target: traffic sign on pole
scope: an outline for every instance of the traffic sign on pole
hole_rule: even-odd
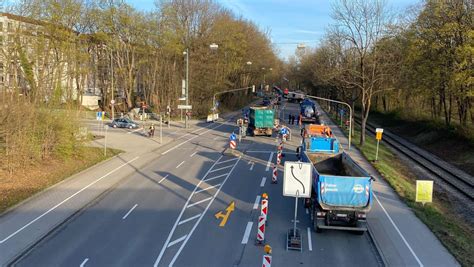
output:
[[[303,197],[308,198],[311,196],[312,176],[312,164],[304,162],[293,162],[285,161],[284,168],[283,191],[283,196],[299,197]]]
[[[180,109],[192,109],[192,105],[178,105],[177,108]]]

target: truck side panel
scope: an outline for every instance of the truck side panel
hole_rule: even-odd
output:
[[[370,197],[371,189],[369,177],[349,177],[339,176],[319,175],[318,182],[318,201],[326,206],[341,207],[347,208],[349,207],[358,209],[359,208],[364,208],[370,205]]]

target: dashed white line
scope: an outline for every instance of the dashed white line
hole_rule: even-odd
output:
[[[177,170],[181,165],[185,163],[185,161],[183,161],[178,165],[176,167]]]
[[[261,184],[260,182],[260,187],[264,187],[265,183],[267,178],[266,177],[262,177]]]
[[[408,248],[415,259],[418,263],[420,267],[423,267],[423,265],[411,247],[399,229],[394,222],[391,217],[386,210],[379,200],[375,193],[373,194],[376,200],[395,229],[402,239],[405,244]]]
[[[135,204],[122,218],[122,220],[126,219],[129,215],[138,205],[139,204]]]
[[[192,157],[198,152],[196,151],[189,156]]]
[[[206,191],[213,188],[220,186],[222,184],[218,183],[220,184],[213,185],[206,188],[202,189],[199,190],[194,192],[194,194],[200,193],[201,192]]]
[[[312,241],[310,227],[307,227],[308,243],[308,247],[309,251],[312,251]]]
[[[193,220],[196,219],[201,216],[202,213],[198,213],[200,214],[191,217],[187,219],[183,220],[178,223],[178,225],[180,225]]]
[[[169,243],[167,247],[169,248],[170,247],[176,244],[185,240],[187,236],[188,235],[185,235]]]
[[[252,228],[253,224],[253,222],[248,222],[245,230],[244,235],[242,239],[241,244],[246,244],[248,243],[249,235],[250,237],[250,232]]]
[[[129,161],[124,163],[106,174],[92,182],[64,200],[59,203],[40,215],[28,223],[11,234],[2,240],[1,239],[0,244],[4,243],[5,242],[26,228],[54,210],[72,198],[88,188],[101,180],[106,177],[118,170],[124,166],[129,164],[138,159],[139,158],[138,156],[133,159]]]
[[[252,162],[250,167],[249,170],[252,171],[254,167],[255,163],[253,162]]]
[[[271,164],[274,153],[275,152],[271,152],[269,158],[267,162],[267,165],[265,171],[269,171]]]
[[[256,199],[254,203],[253,207],[254,211],[256,208],[257,210],[261,199],[261,197],[262,196],[258,195],[257,194]]]
[[[80,267],[84,267],[87,262],[88,262],[89,258],[85,258],[81,264],[80,263]]]
[[[212,199],[212,197],[209,197],[207,198],[194,203],[188,205],[187,208],[189,208],[202,203],[205,202],[206,202]]]
[[[160,185],[169,175],[167,175],[163,177],[159,182]]]

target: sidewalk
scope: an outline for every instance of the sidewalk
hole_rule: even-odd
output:
[[[349,155],[376,180],[373,184],[373,191],[374,199],[372,208],[368,215],[368,219],[369,230],[384,261],[387,266],[459,266],[459,264],[434,235],[426,225],[422,223],[405,203],[400,199],[396,193],[381,176],[378,172],[363,156],[359,150],[352,146],[350,151],[347,150],[348,139],[342,132],[337,125],[333,123],[322,109],[316,104],[319,111],[326,124],[330,127],[342,146]]]
[[[175,126],[169,128],[163,128],[163,143],[160,145],[159,127],[154,138],[145,137],[141,134],[129,133],[123,131],[107,132],[107,146],[123,150],[126,152],[98,164],[72,176],[53,186],[31,197],[0,216],[0,266],[4,266],[32,245],[45,237],[58,226],[66,222],[75,214],[79,212],[96,198],[114,188],[116,184],[153,160],[159,157],[164,150],[174,141],[180,138],[188,138],[202,128],[196,125],[201,121],[190,121],[190,128],[186,129]],[[101,138],[90,142],[94,146],[103,147],[105,138]],[[181,129],[179,135],[173,135],[171,131],[175,131]]]

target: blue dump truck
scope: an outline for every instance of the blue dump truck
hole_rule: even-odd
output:
[[[271,136],[273,129],[275,121],[275,111],[270,107],[250,107],[249,121],[249,125],[248,130],[250,134],[254,136],[261,135]]]
[[[302,122],[305,123],[317,123],[319,122],[317,113],[316,112],[316,107],[314,102],[309,99],[304,99],[300,104],[300,113],[302,117]]]
[[[319,233],[324,229],[349,230],[362,235],[367,231],[366,216],[371,207],[372,201],[372,179],[367,172],[352,160],[346,152],[338,153],[309,153],[302,149],[301,154],[301,160],[304,162],[310,162],[314,165],[313,172],[313,179],[312,198],[306,199],[305,204],[313,213],[314,230]]]
[[[333,136],[332,132],[328,126],[316,124],[310,124],[305,126],[305,136],[304,141],[302,144],[302,149],[310,153],[339,153],[339,141]]]

